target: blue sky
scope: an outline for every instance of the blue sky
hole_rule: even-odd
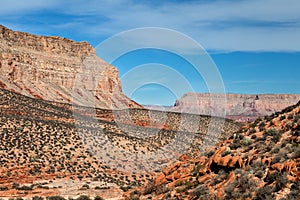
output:
[[[0,1],[0,23],[12,29],[42,35],[57,35],[79,41],[87,41],[95,47],[104,40],[120,32],[135,28],[150,27],[159,27],[171,29],[187,35],[203,46],[215,63],[223,79],[225,91],[231,93],[300,93],[300,1],[296,0],[211,0],[188,0],[184,1],[174,0],[155,0],[151,1],[143,0],[68,0],[64,1],[56,0],[30,0],[24,1],[20,0]],[[171,105],[178,98],[186,92],[208,92],[207,87],[202,77],[198,75],[186,61],[167,52],[153,49],[146,49],[131,52],[112,62],[118,68],[123,81],[123,88],[126,93],[127,87],[126,75],[137,66],[144,66],[149,76],[154,79],[152,84],[144,84],[133,93],[127,95],[142,104],[156,104]],[[186,87],[166,75],[167,71],[162,71],[160,78],[170,79],[169,83],[174,85],[163,86],[156,83],[156,77],[151,72],[151,63],[155,63],[152,68],[157,69],[157,64],[162,64],[177,72],[189,82],[191,87]],[[142,76],[143,70],[136,70]]]

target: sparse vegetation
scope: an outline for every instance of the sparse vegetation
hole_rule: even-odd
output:
[[[141,192],[137,190],[132,192],[130,199],[138,199],[144,195],[162,195],[169,198],[175,193],[180,194],[180,198],[200,198],[217,197],[217,192],[213,193],[213,189],[206,187],[208,185],[213,188],[219,185],[225,184],[224,196],[228,199],[252,199],[273,198],[275,193],[281,192],[287,185],[296,185],[286,178],[290,176],[295,177],[292,166],[280,168],[282,164],[288,162],[293,163],[300,156],[299,141],[300,132],[298,122],[298,113],[277,113],[269,118],[260,119],[252,124],[250,129],[244,128],[219,144],[225,147],[219,154],[216,149],[211,148],[206,152],[199,151],[202,138],[207,126],[203,125],[208,123],[211,118],[203,116],[168,114],[168,129],[157,130],[157,128],[132,125],[123,123],[121,128],[112,120],[108,122],[107,117],[112,115],[111,111],[105,110],[97,110],[99,116],[103,116],[100,121],[94,124],[83,118],[87,117],[81,113],[82,120],[76,128],[73,122],[67,120],[72,118],[73,114],[69,105],[40,101],[16,95],[15,99],[22,98],[17,101],[11,100],[9,104],[10,108],[4,111],[12,114],[0,115],[0,140],[1,160],[0,167],[11,168],[15,166],[30,166],[21,172],[31,176],[40,176],[44,174],[49,174],[58,179],[68,176],[74,179],[102,181],[119,185],[123,191],[130,191],[137,186],[148,183],[146,188]],[[78,131],[93,136],[99,123],[103,127],[103,133],[108,139],[100,142],[110,142],[124,151],[142,152],[155,152],[158,148],[167,144],[180,134],[184,136],[191,133],[195,133],[195,138],[187,154],[191,160],[183,164],[177,174],[170,175],[165,183],[157,186],[155,181],[150,181],[152,177],[148,175],[134,174],[130,175],[121,173],[112,175],[104,172],[114,170],[119,167],[110,164],[120,162],[112,149],[106,152],[107,163],[101,163],[94,156],[97,145],[102,144],[93,137],[89,142],[88,136],[81,140]],[[0,190],[8,190],[13,188],[25,193],[36,188],[45,189],[52,189],[42,184],[21,185],[16,182],[7,187],[1,186]],[[147,122],[148,111],[141,109],[130,109],[133,120],[137,122]],[[145,139],[136,138],[127,134],[124,130],[129,130],[154,134]],[[226,121],[224,128],[228,135],[238,128],[237,124]],[[105,188],[101,186],[93,186],[87,181],[81,186],[82,192],[92,189],[100,190]],[[181,120],[186,120],[186,130],[181,132],[176,125]],[[13,178],[18,177],[18,171],[9,171],[2,176]],[[203,126],[199,126],[197,130],[190,128],[195,120],[200,120]],[[295,197],[298,187],[291,189],[290,196]],[[88,142],[95,143],[90,149],[86,149],[84,144]],[[178,181],[170,188],[170,184],[179,177],[185,179]],[[51,200],[64,199],[59,196],[46,198]],[[161,113],[155,111],[153,114],[158,120]],[[80,196],[78,200],[91,199],[87,196]],[[18,104],[24,100],[29,107]],[[201,158],[197,163],[193,163],[193,159]],[[210,137],[207,141],[213,143],[214,138]],[[280,120],[283,127],[276,126]],[[144,167],[139,163],[135,163],[139,168]],[[1,91],[4,95],[15,95]],[[265,185],[256,191],[258,185]],[[16,109],[11,113],[12,106]],[[54,119],[47,120],[50,116]],[[120,140],[125,141],[125,146]],[[160,174],[160,169],[155,172]],[[128,161],[124,159],[124,164]],[[34,111],[34,117],[31,116]],[[126,158],[126,154],[122,157]]]
[[[166,190],[163,198],[170,199],[175,193],[177,198],[198,199],[216,199],[220,198],[231,199],[274,199],[286,192],[286,188],[292,185],[291,191],[283,198],[290,199],[298,199],[300,190],[299,184],[295,182],[297,175],[300,154],[299,147],[300,128],[295,122],[295,105],[292,109],[290,108],[286,109],[293,113],[278,112],[264,119],[259,119],[247,128],[244,128],[237,133],[229,137],[229,139],[222,142],[210,153],[202,153],[192,161],[183,161],[178,169],[178,173],[190,169],[189,180],[185,179],[172,181],[170,178],[175,176],[176,172],[165,174],[168,179],[166,183],[162,185]],[[146,194],[151,193],[152,197],[161,194],[156,191],[157,185],[153,184]],[[218,188],[221,187],[225,190],[221,197]],[[189,167],[192,163],[193,167]],[[183,177],[189,176],[187,174]]]

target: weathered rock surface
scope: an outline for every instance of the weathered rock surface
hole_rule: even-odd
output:
[[[222,113],[222,109],[226,109],[226,117],[230,118],[235,120],[242,121],[252,120],[258,117],[266,116],[281,110],[287,107],[296,103],[300,100],[300,95],[296,94],[262,94],[258,95],[236,94],[225,94],[227,95],[214,94],[188,93],[183,96],[183,97],[176,101],[175,106],[169,110],[176,111],[181,111],[198,114],[202,114],[209,115],[213,113]],[[221,105],[225,103],[224,107]],[[223,100],[226,99],[226,102]]]
[[[196,157],[181,156],[180,160],[166,168],[151,182],[147,186],[139,187],[124,194],[126,198],[130,199],[137,196],[141,199],[300,199],[300,130],[300,102],[295,105],[287,108],[263,119],[258,119],[242,128],[239,132],[235,133],[225,140],[219,142],[216,147],[210,148],[200,154]]]
[[[106,108],[140,107],[138,104],[130,100],[122,94],[121,85],[117,69],[96,56],[95,50],[92,46],[85,42],[75,42],[64,38],[49,36],[38,36],[26,33],[12,31],[0,25],[0,87],[12,91],[28,96],[46,100],[69,103],[74,103],[80,105],[93,106]]]

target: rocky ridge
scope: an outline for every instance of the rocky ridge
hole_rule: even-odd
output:
[[[258,199],[299,199],[300,189],[300,103],[289,107],[281,111],[266,117],[263,119],[259,118],[252,123],[245,126],[239,131],[219,143],[216,147],[208,148],[198,156],[194,158],[183,155],[178,162],[164,169],[162,173],[146,186],[135,189],[126,193],[125,197],[130,199],[134,198],[147,199]]]
[[[93,107],[110,108],[141,107],[138,104],[132,101],[122,94],[121,83],[119,78],[117,69],[96,56],[95,50],[86,42],[75,42],[65,38],[50,36],[38,36],[27,33],[13,31],[5,27],[0,25],[0,88],[16,92],[31,97],[59,102],[79,104]]]
[[[176,101],[174,107],[168,108],[166,110],[175,111],[181,111],[185,112],[198,114],[209,115],[214,112],[219,113],[225,112],[224,110],[219,110],[220,108],[226,110],[226,116],[228,118],[243,122],[252,121],[259,117],[270,115],[298,102],[300,99],[300,95],[296,94],[260,94],[256,95],[240,94],[227,94],[226,95],[217,94],[188,93]],[[224,106],[217,106],[222,104],[226,97],[226,102]]]

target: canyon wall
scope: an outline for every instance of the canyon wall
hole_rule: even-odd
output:
[[[94,106],[102,108],[111,108],[140,107],[138,104],[132,101],[122,94],[121,84],[117,69],[103,60],[96,56],[95,49],[86,42],[75,42],[65,38],[50,36],[38,36],[26,33],[13,31],[5,27],[0,25],[0,88],[16,92],[28,96],[41,99],[60,102],[78,104],[76,105]]]
[[[198,114],[202,114],[209,115],[213,113],[218,113],[220,109],[225,109],[226,117],[239,121],[246,121],[256,119],[254,118],[265,116],[281,110],[300,101],[300,94],[260,94],[256,95],[238,94],[225,94],[227,95],[213,94],[187,93],[177,100],[174,106],[169,110],[176,111],[180,111]],[[221,105],[225,102],[224,106]],[[226,102],[223,101],[225,98]]]

